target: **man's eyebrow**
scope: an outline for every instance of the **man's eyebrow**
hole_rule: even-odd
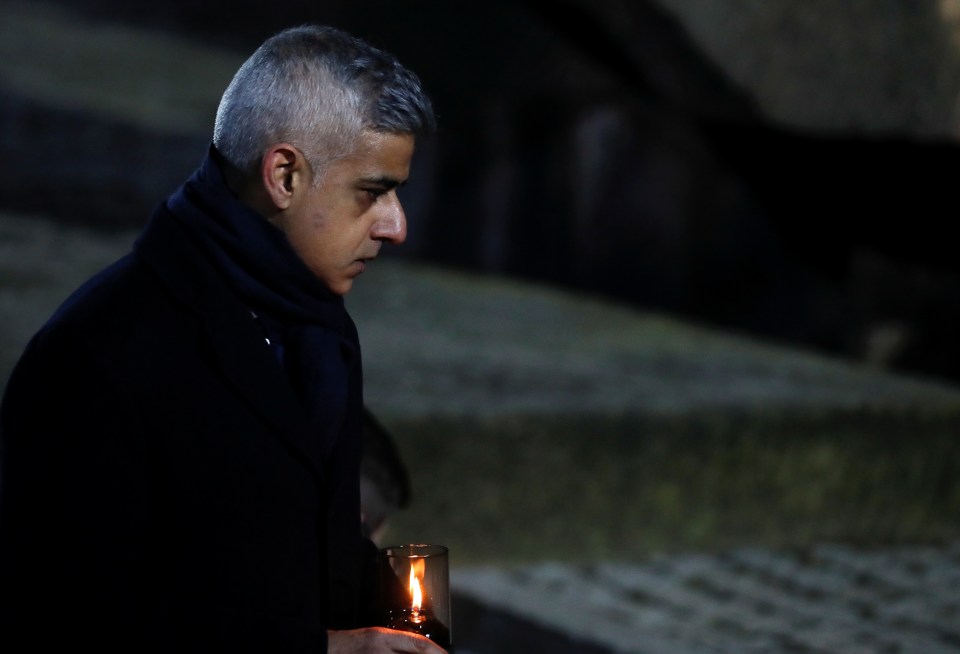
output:
[[[383,175],[385,176],[369,177],[360,178],[360,184],[372,185],[387,189],[391,189],[402,186],[406,183],[406,180],[400,180],[389,176]]]

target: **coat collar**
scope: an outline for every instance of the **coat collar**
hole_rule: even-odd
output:
[[[324,478],[323,454],[320,440],[309,432],[305,409],[297,399],[289,380],[265,342],[262,331],[255,323],[248,308],[243,305],[165,207],[160,206],[134,247],[135,254],[157,275],[176,298],[198,316],[217,364],[237,393],[256,412],[269,423],[316,475],[321,482]]]

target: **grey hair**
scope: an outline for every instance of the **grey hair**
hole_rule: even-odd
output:
[[[353,151],[356,140],[364,130],[418,136],[435,130],[433,109],[416,75],[404,67],[392,56],[336,28],[308,25],[285,30],[265,41],[240,68],[224,93],[217,111],[213,137],[214,146],[229,163],[246,175],[257,175],[264,152],[274,143],[289,142],[303,152],[318,181],[326,164]]]

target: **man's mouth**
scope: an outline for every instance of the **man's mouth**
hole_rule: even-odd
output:
[[[370,257],[365,257],[357,259],[354,263],[358,264],[359,270],[360,273],[364,272],[368,263],[372,261],[377,257],[372,256]]]

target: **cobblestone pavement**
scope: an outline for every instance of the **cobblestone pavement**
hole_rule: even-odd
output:
[[[712,555],[695,554],[659,557],[640,564],[607,563],[583,565],[544,563],[507,569],[477,568],[454,570],[453,583],[457,592],[484,604],[614,652],[645,654],[757,653],[928,654],[960,653],[960,542],[946,547],[910,547],[865,550],[827,544],[796,552],[743,549]]]

